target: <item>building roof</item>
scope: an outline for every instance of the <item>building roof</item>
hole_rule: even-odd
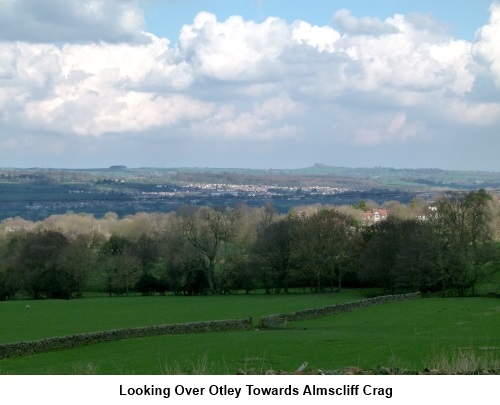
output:
[[[381,209],[375,209],[377,210],[373,210],[366,212],[363,213],[363,217],[368,220],[369,219],[373,219],[371,218],[378,214],[381,217],[387,217],[388,213],[387,210]]]

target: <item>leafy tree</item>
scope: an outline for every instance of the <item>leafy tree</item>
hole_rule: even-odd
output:
[[[435,288],[438,278],[437,267],[435,263],[433,234],[434,230],[430,223],[413,219],[403,219],[392,217],[391,218],[364,229],[365,245],[362,254],[362,266],[359,272],[360,281],[384,288],[385,292],[392,293],[397,289],[429,291]]]
[[[368,206],[365,200],[361,199],[357,204],[353,205],[353,207],[362,211],[366,211],[368,210]]]
[[[147,272],[150,267],[154,265],[158,259],[158,251],[157,242],[143,233],[139,238],[133,245],[133,249],[135,254],[140,261],[143,272]]]
[[[353,217],[342,213],[334,209],[322,209],[309,216],[300,216],[294,237],[294,257],[298,264],[303,270],[306,277],[313,281],[315,291],[322,292],[328,284],[333,289],[334,280],[337,279],[337,290],[340,291],[342,284],[342,277],[349,271],[353,270],[349,263],[353,261],[354,245],[352,239],[356,233],[356,222]]]
[[[436,262],[440,272],[440,280],[442,285],[443,293],[449,288],[454,288],[461,297],[469,290],[473,292],[476,284],[482,277],[482,264],[488,260],[488,254],[492,240],[491,217],[490,202],[492,198],[484,189],[465,193],[455,192],[446,194],[440,197],[436,203],[437,211],[437,216],[432,220],[435,228],[435,250]]]
[[[152,295],[159,290],[159,280],[153,275],[148,273],[144,273],[137,281],[135,286],[135,290],[139,292],[143,295]]]
[[[388,293],[394,293],[396,286],[396,263],[400,246],[399,227],[399,220],[390,217],[388,220],[382,221],[371,226],[366,227],[364,232],[365,244],[361,257],[361,265],[358,275],[360,281],[366,284],[381,287]]]
[[[180,217],[171,218],[171,223],[168,229],[168,232],[164,232],[161,241],[161,257],[155,265],[155,274],[162,282],[166,286],[176,295],[185,294],[193,294],[201,292],[206,286],[206,282],[200,286],[199,280],[204,278],[203,272],[199,278],[202,266],[201,260],[198,252],[185,237],[184,232],[184,222],[186,217],[194,213],[190,210],[185,211],[182,209]]]
[[[400,239],[395,266],[395,271],[396,275],[395,282],[396,287],[400,288],[409,289],[412,291],[430,291],[435,289],[438,283],[438,274],[433,255],[433,232],[432,225],[426,221],[414,220],[401,220],[399,223],[399,231]]]
[[[259,229],[258,236],[253,247],[253,252],[258,270],[258,276],[268,294],[273,287],[277,291],[281,290],[288,294],[292,258],[294,234],[294,228],[297,220],[290,216],[270,223],[268,223]]]
[[[141,266],[139,258],[135,254],[132,242],[125,238],[113,234],[104,244],[101,249],[101,266],[103,270],[107,289],[109,295],[116,294],[128,294],[132,290],[140,276],[141,270]]]
[[[14,269],[21,277],[23,289],[34,299],[45,297],[56,298],[69,298],[72,290],[71,286],[67,281],[65,274],[60,264],[60,258],[69,246],[69,240],[61,233],[53,231],[41,231],[28,234],[21,242],[19,253],[12,264]]]
[[[78,297],[82,297],[86,287],[92,271],[95,266],[96,260],[96,250],[94,246],[95,240],[93,235],[78,235],[70,244],[61,255],[59,261],[60,276],[63,281],[66,294],[70,296],[74,294]]]

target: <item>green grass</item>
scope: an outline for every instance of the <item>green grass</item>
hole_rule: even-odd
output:
[[[351,366],[363,368],[374,368],[378,366],[405,368],[415,370],[453,362],[453,353],[474,353],[476,357],[487,355],[490,364],[499,362],[500,350],[500,300],[491,298],[431,298],[376,306],[342,314],[306,321],[289,323],[287,329],[162,336],[118,341],[0,361],[0,373],[13,374],[235,374],[237,369],[264,371],[271,369],[293,371],[306,360],[312,368],[331,370]],[[297,309],[326,305],[322,296],[298,296],[247,297],[239,302],[237,297],[200,297],[192,303],[200,305],[198,313],[215,312],[215,307],[219,307],[217,319],[225,313],[237,317],[250,311],[256,317],[268,307],[271,314],[275,310],[292,311]],[[123,305],[115,318],[123,318],[122,312],[130,311],[130,326],[135,312],[131,310],[133,300],[122,299]],[[171,297],[180,312],[190,297]],[[238,310],[237,302],[246,303],[247,307]],[[89,319],[81,317],[80,323],[89,323]]]
[[[359,290],[346,290],[339,294],[239,295],[211,296],[162,296],[144,297],[140,296],[88,298],[77,300],[68,300],[14,301],[0,302],[0,343],[33,340],[54,336],[60,336],[120,328],[226,319],[245,318],[252,316],[256,323],[262,316],[276,313],[291,312],[307,308],[315,308],[365,298]],[[25,309],[26,304],[30,304],[30,310]]]

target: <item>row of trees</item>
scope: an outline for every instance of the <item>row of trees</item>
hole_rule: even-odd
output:
[[[238,207],[234,208],[184,207],[171,214],[140,214],[120,220],[111,213],[99,221],[92,216],[70,214],[54,217],[37,224],[18,219],[4,222],[4,236],[0,240],[0,299],[7,299],[23,294],[35,298],[64,298],[79,297],[86,291],[104,291],[110,294],[127,294],[135,290],[145,294],[172,292],[178,294],[226,293],[236,290],[264,289],[267,293],[288,292],[291,287],[300,287],[318,292],[340,290],[344,285],[381,287],[389,294],[398,290],[451,292],[461,295],[474,292],[474,288],[487,275],[485,263],[493,270],[498,269],[499,256],[495,248],[493,218],[499,214],[491,195],[483,190],[443,195],[435,204],[436,210],[424,220],[389,214],[389,219],[374,225],[365,225],[361,219],[361,210],[316,206],[293,210],[286,215],[278,215],[270,204],[260,208]]]

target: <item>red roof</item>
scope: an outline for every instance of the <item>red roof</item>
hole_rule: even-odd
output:
[[[370,219],[377,213],[382,217],[387,217],[387,210],[379,209],[375,210],[373,210],[368,212],[364,212],[362,216],[366,219]]]

